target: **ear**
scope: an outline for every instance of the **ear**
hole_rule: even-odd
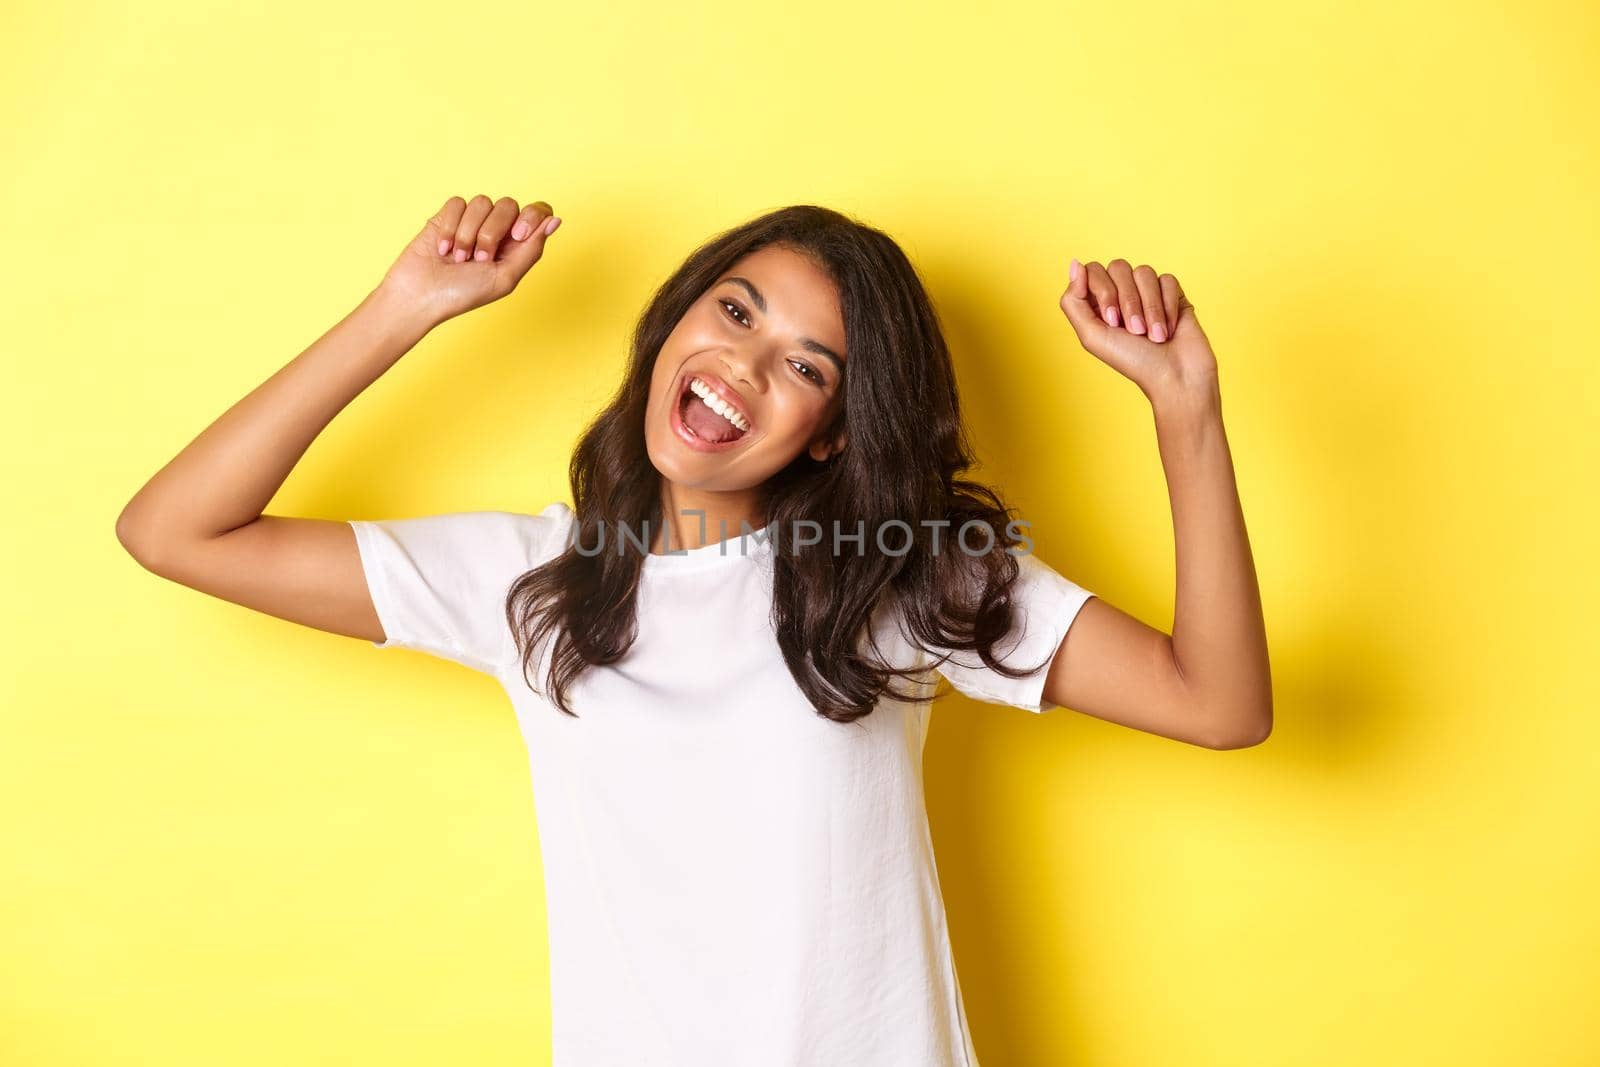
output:
[[[847,431],[840,431],[837,437],[831,442],[824,440],[818,440],[810,445],[808,451],[812,458],[818,462],[825,462],[842,451],[847,443],[848,437]]]

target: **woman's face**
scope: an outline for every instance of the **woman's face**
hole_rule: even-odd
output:
[[[829,276],[804,256],[772,244],[741,258],[687,310],[661,348],[654,364],[645,418],[646,447],[653,464],[665,479],[682,487],[732,492],[760,485],[804,451],[821,461],[844,446],[844,434],[831,441],[821,435],[841,398],[846,341],[837,290]],[[732,421],[706,404],[700,393],[733,416]]]

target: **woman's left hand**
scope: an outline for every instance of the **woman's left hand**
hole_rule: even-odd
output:
[[[1071,261],[1069,285],[1059,303],[1085,349],[1137,384],[1152,402],[1210,400],[1217,390],[1217,367],[1214,353],[1178,280],[1170,273],[1159,274],[1149,265],[1132,266],[1121,257],[1108,263]]]

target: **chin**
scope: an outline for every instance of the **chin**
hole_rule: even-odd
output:
[[[766,464],[761,464],[759,469],[750,463],[749,453],[732,455],[698,454],[683,448],[674,440],[647,436],[646,448],[651,464],[663,480],[677,486],[713,492],[733,492],[746,490],[764,483],[777,469],[766,470]]]
[[[721,487],[714,484],[718,476],[726,472],[727,460],[715,456],[703,457],[687,453],[672,440],[663,438],[663,437],[647,438],[646,449],[651,464],[661,477],[667,481],[684,486],[711,489]]]

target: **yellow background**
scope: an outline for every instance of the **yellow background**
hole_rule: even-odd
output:
[[[517,293],[434,333],[324,432],[267,510],[285,515],[374,518],[485,508],[534,510],[563,497],[569,447],[618,376],[630,327],[653,287],[708,234],[783,203],[818,202],[855,214],[901,240],[945,315],[984,469],[1032,521],[1040,556],[1124,610],[1169,627],[1174,583],[1170,513],[1148,405],[1135,387],[1080,348],[1056,305],[1071,258],[1147,262],[1182,279],[1219,354],[1226,421],[1268,616],[1276,693],[1276,732],[1257,749],[1212,752],[1060,710],[1047,716],[954,700],[937,711],[928,751],[929,807],[973,1037],[983,1065],[1585,1065],[1599,1061],[1600,711],[1594,680],[1596,401],[1596,13],[1592,5],[1529,4],[945,5],[40,4],[10,5],[3,87],[6,520],[0,529],[7,574],[0,793],[0,1060],[21,1065],[545,1064],[548,1060],[545,915],[527,770],[508,700],[487,676],[258,615],[146,574],[115,541],[124,502],[186,442],[356,305],[438,204],[452,194],[550,200],[565,223]]]

